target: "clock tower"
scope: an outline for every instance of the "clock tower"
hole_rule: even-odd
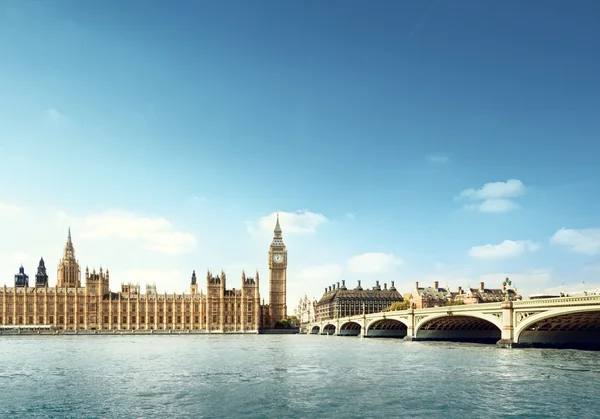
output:
[[[273,327],[277,321],[285,319],[287,316],[286,289],[287,250],[282,238],[282,231],[279,222],[279,217],[277,214],[277,221],[274,231],[274,235],[269,252],[269,269],[270,273],[269,282],[269,309],[270,327]]]

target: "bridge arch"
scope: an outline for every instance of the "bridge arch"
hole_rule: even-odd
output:
[[[361,326],[359,322],[355,321],[347,321],[340,325],[339,331],[339,335],[342,336],[356,336],[360,335],[362,326]]]
[[[316,325],[314,325],[311,329],[310,333],[313,334],[319,334],[320,332],[320,326]]]
[[[335,334],[336,328],[335,324],[329,323],[324,326],[321,334],[331,335]]]
[[[600,349],[600,305],[590,307],[563,307],[549,310],[528,316],[515,327],[514,336],[514,342],[524,345]],[[516,313],[517,317],[525,313]]]
[[[416,325],[414,334],[417,340],[434,340],[464,342],[495,343],[501,339],[501,334],[502,326],[501,319],[494,316],[480,313],[467,313],[469,314],[447,312],[428,316]]]
[[[391,318],[380,318],[372,320],[367,326],[365,336],[370,337],[404,338],[407,334],[408,330],[408,325],[401,319]]]

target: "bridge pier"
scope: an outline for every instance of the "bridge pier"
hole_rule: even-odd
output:
[[[514,340],[514,316],[513,301],[505,301],[501,303],[502,315],[502,320],[501,339],[495,344],[499,347],[504,348],[512,348],[517,346],[516,342]]]

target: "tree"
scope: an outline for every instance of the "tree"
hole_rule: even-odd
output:
[[[445,305],[447,306],[464,305],[464,300],[460,299],[456,300],[448,300]]]
[[[402,310],[406,310],[410,308],[410,301],[408,300],[404,300],[404,301],[392,303],[390,306],[382,310],[383,311],[385,312],[390,311]]]

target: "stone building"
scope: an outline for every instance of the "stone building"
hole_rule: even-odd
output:
[[[199,289],[196,273],[191,274],[190,294],[158,294],[155,285],[146,285],[146,293],[141,293],[139,285],[122,283],[120,292],[111,292],[109,271],[101,268],[97,271],[85,268],[85,284],[81,285],[80,265],[76,259],[70,229],[62,258],[57,270],[57,284],[53,287],[48,286],[48,277],[43,259],[39,263],[35,287],[29,287],[29,278],[21,265],[13,287],[3,286],[0,290],[0,326],[49,326],[57,330],[187,330],[194,331],[256,333],[263,327],[268,327],[274,321],[280,320],[286,316],[286,284],[287,252],[283,243],[278,219],[269,255],[271,274],[271,306],[261,307],[259,291],[259,273],[252,278],[242,272],[239,289],[227,289],[227,277],[224,271],[215,276],[208,270],[206,277],[206,295]],[[261,317],[263,312],[269,315],[266,320]]]
[[[455,293],[446,288],[439,287],[438,281],[435,281],[432,287],[420,287],[418,282],[415,283],[415,288],[411,295],[412,303],[412,307],[416,309],[445,306],[445,305],[461,303],[468,304],[472,304],[504,301],[507,287],[503,284],[501,288],[497,289],[493,289],[485,288],[484,283],[481,281],[478,288],[467,288],[465,291],[460,285]],[[516,289],[508,289],[509,300],[513,301],[522,299]]]
[[[316,321],[316,307],[317,303],[316,300],[310,301],[306,294],[304,297],[300,299],[297,307],[294,311],[295,316],[297,317],[300,329],[300,333],[306,332],[306,327],[311,323]]]
[[[412,294],[412,307],[418,309],[424,308],[445,306],[450,301],[453,299],[453,294],[446,288],[439,287],[438,281],[435,281],[432,287],[419,287],[419,283],[415,281],[415,288]]]
[[[506,292],[508,292],[508,297],[510,301],[522,300],[522,296],[518,293],[517,289],[506,289],[506,286],[503,282],[501,288],[495,289],[485,288],[485,283],[481,281],[478,288],[468,288],[464,291],[460,286],[455,296],[455,300],[461,300],[466,304],[472,304],[496,302],[504,301],[506,297]]]
[[[368,314],[381,311],[395,302],[402,302],[403,298],[394,286],[394,281],[391,281],[391,286],[388,290],[386,283],[382,290],[378,280],[372,289],[362,289],[360,279],[356,288],[352,289],[348,289],[345,285],[345,281],[343,279],[341,286],[339,282],[328,287],[321,298],[316,304],[316,320],[319,321],[361,314]]]

